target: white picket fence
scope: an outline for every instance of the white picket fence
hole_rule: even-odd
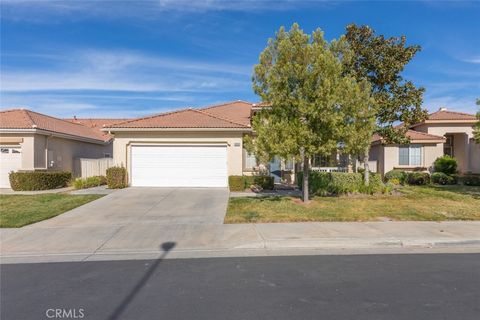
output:
[[[311,169],[312,171],[327,172],[348,172],[348,168],[346,167],[312,167]]]
[[[106,170],[110,167],[114,166],[114,162],[112,158],[88,159],[90,158],[76,158],[74,162],[74,176],[84,178],[95,176],[106,176]]]

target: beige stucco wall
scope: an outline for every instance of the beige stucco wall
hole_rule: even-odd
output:
[[[399,145],[394,145],[378,146],[378,149],[374,153],[374,157],[377,153],[379,158],[384,160],[379,160],[379,171],[383,174],[391,170],[395,169],[412,170],[420,168],[431,171],[435,159],[443,155],[443,146],[442,142],[437,144],[422,144],[421,153],[422,151],[422,162],[421,166],[399,166]]]
[[[469,171],[473,172],[474,173],[480,173],[480,144],[475,143],[473,139],[471,139],[470,142],[470,159],[471,159]]]
[[[415,127],[416,130],[440,136],[443,136],[447,134],[452,134],[454,141],[454,155],[458,163],[458,168],[460,172],[465,172],[469,171],[478,172],[476,168],[480,160],[477,154],[471,151],[475,149],[474,144],[472,147],[473,139],[473,130],[473,124],[463,123],[437,124],[427,123]]]
[[[20,144],[22,151],[22,170],[61,170],[72,171],[74,158],[80,157],[89,158],[103,158],[105,153],[113,154],[113,143],[107,145],[90,143],[57,137],[49,137],[39,134],[7,134],[2,133],[1,136],[7,138],[20,138],[24,140]],[[49,159],[54,161],[53,166],[47,168],[46,157],[49,153]],[[46,147],[49,151],[47,154]]]
[[[48,147],[48,161],[47,165],[49,170],[54,170],[73,171],[74,163],[74,158],[103,158],[105,153],[112,154],[113,148],[112,143],[107,145],[97,144],[74,140],[57,137],[49,137],[42,135],[35,135],[35,154],[39,154],[38,159],[38,163],[36,162],[36,166],[45,168],[45,147]],[[43,157],[39,155],[43,153]]]
[[[130,150],[132,145],[165,144],[169,144],[176,143],[180,144],[197,143],[227,143],[227,149],[228,175],[242,175],[243,165],[243,157],[242,153],[243,147],[243,133],[241,132],[160,132],[116,132],[113,144],[113,157],[116,165],[126,166],[130,178]]]

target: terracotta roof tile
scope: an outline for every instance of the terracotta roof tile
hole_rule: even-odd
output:
[[[107,141],[111,139],[106,136],[100,130],[91,128],[86,126],[35,112],[27,109],[13,109],[0,112],[0,129],[36,129],[59,133],[102,141]]]
[[[204,111],[193,109],[185,109],[137,119],[125,121],[111,126],[106,126],[106,128],[246,128],[245,124],[238,123],[212,115]]]
[[[74,123],[80,124],[90,128],[98,130],[102,135],[105,141],[113,138],[113,135],[108,134],[108,132],[106,132],[102,131],[103,127],[106,126],[110,126],[114,124],[130,120],[131,119],[124,118],[120,119],[106,118],[66,118],[68,119],[63,119],[65,120]]]
[[[440,110],[438,111],[430,114],[427,120],[476,120],[476,116],[472,114],[451,111],[445,110]]]
[[[198,109],[189,108],[150,116],[126,121],[112,125],[107,125],[106,128],[227,128],[250,128],[250,121],[251,103],[241,101],[237,101]]]

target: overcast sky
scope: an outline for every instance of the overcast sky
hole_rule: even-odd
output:
[[[455,111],[476,112],[475,99],[480,96],[480,2],[442,1],[365,2],[353,1],[330,2],[322,1],[299,2],[295,1],[272,2],[266,1],[109,1],[45,1],[1,0],[1,108],[23,107],[60,117],[132,117],[190,106],[195,107],[233,100],[259,101],[251,89],[252,69],[267,41],[280,26],[289,26],[296,21],[307,33],[321,27],[328,39],[339,38],[348,23],[367,24],[386,36],[406,35],[409,43],[422,45],[422,50],[405,70],[404,76],[426,89],[424,104],[431,112],[443,106]]]

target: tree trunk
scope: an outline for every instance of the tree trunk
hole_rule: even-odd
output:
[[[303,158],[303,183],[302,188],[303,202],[305,203],[309,202],[309,159],[308,157],[304,155]]]
[[[369,152],[368,148],[365,152],[363,160],[364,164],[364,182],[365,186],[368,186],[369,184],[369,163],[368,165],[369,159]]]

